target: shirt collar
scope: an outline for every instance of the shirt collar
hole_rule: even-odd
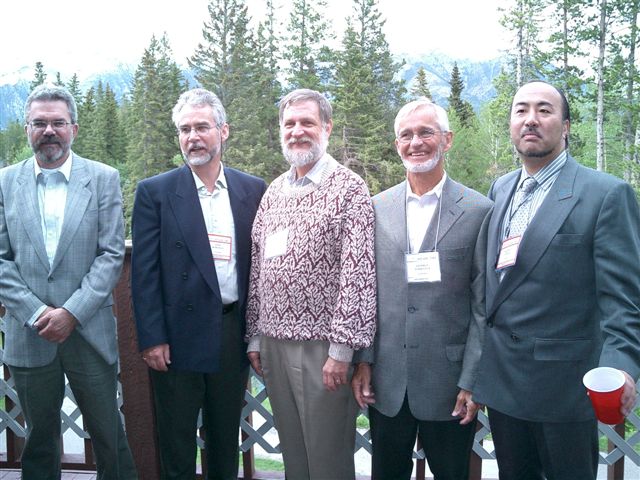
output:
[[[329,156],[325,153],[314,165],[309,172],[301,178],[296,178],[296,168],[293,166],[291,166],[288,174],[288,179],[290,184],[292,185],[297,183],[304,184],[311,182],[317,185],[321,183],[322,176],[325,168],[329,161]],[[304,181],[306,178],[306,182]]]
[[[215,182],[215,187],[214,191],[220,189],[228,189],[226,178],[224,174],[224,167],[222,162],[220,162],[220,169],[218,177]],[[205,185],[198,175],[192,170],[191,170],[195,183],[196,188],[199,193],[203,189],[209,196],[209,193]]]
[[[565,164],[567,159],[567,151],[565,149],[551,162],[533,175],[528,174],[523,164],[521,173],[517,188],[519,188],[524,180],[530,176],[535,179],[538,184],[538,186],[544,190],[548,190],[553,184],[553,180]]]
[[[441,197],[444,185],[447,179],[447,175],[445,171],[443,176],[439,182],[429,191],[420,196],[412,192],[409,182],[407,180],[406,198],[407,202],[410,201],[419,201],[422,205],[430,196],[435,195],[438,200]]]
[[[60,167],[51,169],[41,168],[34,156],[34,169],[36,180],[41,173],[44,175],[49,173],[58,172],[62,173],[67,183],[69,182],[72,166],[73,157],[73,153],[70,151],[67,159]]]

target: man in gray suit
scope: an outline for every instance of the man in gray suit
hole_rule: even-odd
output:
[[[52,480],[60,478],[60,411],[64,396],[64,375],[67,377],[92,439],[99,479],[128,480],[138,478],[124,433],[116,399],[117,379],[117,351],[115,319],[112,312],[112,291],[120,275],[124,253],[122,202],[118,172],[111,167],[79,157],[71,152],[70,147],[78,131],[76,103],[69,92],[62,87],[40,86],[31,93],[25,104],[25,131],[35,156],[0,171],[0,301],[6,306],[4,363],[9,364],[27,426],[27,435],[22,457],[22,475],[25,480]]]
[[[625,416],[633,408],[636,394],[635,382],[640,372],[640,214],[634,192],[629,185],[617,178],[579,165],[567,152],[570,123],[569,106],[564,95],[552,85],[537,81],[523,85],[514,95],[510,119],[511,138],[523,164],[521,168],[496,180],[488,194],[496,203],[488,229],[487,278],[487,327],[483,352],[474,393],[474,400],[487,405],[501,480],[556,479],[596,479],[598,459],[598,437],[596,420],[581,380],[586,371],[598,366],[614,367],[623,371],[626,378],[620,410]]]
[[[480,230],[492,204],[487,198],[449,178],[444,170],[444,153],[451,147],[453,134],[450,130],[446,111],[425,98],[408,103],[400,110],[395,120],[396,148],[407,171],[407,180],[373,198],[376,222],[375,254],[378,283],[378,326],[373,347],[356,353],[357,369],[352,381],[354,395],[362,409],[368,404],[373,448],[373,477],[381,479],[410,479],[412,471],[412,453],[417,433],[422,443],[429,466],[436,479],[467,479],[470,453],[475,431],[477,406],[471,398],[478,361],[481,353],[484,303],[484,266],[486,245]]]

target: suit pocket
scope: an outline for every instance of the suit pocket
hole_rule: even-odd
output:
[[[554,246],[563,247],[569,247],[576,246],[582,244],[583,238],[583,234],[556,234],[552,240],[551,244]]]
[[[592,341],[588,339],[536,339],[534,343],[534,359],[545,361],[578,361],[583,360],[589,357],[593,350]]]
[[[464,352],[466,344],[453,344],[451,345],[446,345],[446,355],[448,360],[452,362],[461,362],[463,359]]]
[[[448,261],[460,261],[464,260],[467,254],[468,247],[460,247],[462,248],[443,249],[439,249],[439,253],[442,259]]]

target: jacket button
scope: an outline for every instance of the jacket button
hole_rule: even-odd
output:
[[[178,240],[175,244],[176,248],[182,248],[183,244],[183,242],[179,241]]]
[[[183,272],[181,275],[181,276],[183,280],[187,280],[188,279],[188,275],[187,272]]]
[[[494,325],[493,321],[487,321],[487,327],[492,328],[494,327]]]
[[[54,278],[52,277],[48,277],[47,279],[48,283],[52,283],[54,280]]]
[[[513,342],[518,342],[520,339],[516,334],[512,333],[511,336],[511,340],[512,338]]]
[[[408,306],[408,311],[409,313],[413,313],[417,310],[414,306],[410,306],[409,308]]]
[[[194,308],[192,304],[187,304],[186,308],[188,312],[189,311],[193,311]]]

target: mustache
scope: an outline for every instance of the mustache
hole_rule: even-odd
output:
[[[521,137],[523,137],[526,135],[530,135],[532,134],[540,138],[541,138],[541,136],[538,131],[537,127],[527,127],[521,131]]]
[[[304,136],[303,137],[290,139],[287,143],[287,145],[292,145],[298,143],[311,143],[314,141],[310,138],[312,137]]]

